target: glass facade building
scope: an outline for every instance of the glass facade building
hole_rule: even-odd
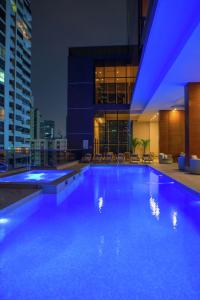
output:
[[[87,152],[94,154],[99,153],[105,154],[111,151],[113,154],[130,152],[130,139],[132,131],[132,122],[130,119],[130,103],[137,73],[138,67],[138,50],[137,46],[116,46],[108,47],[75,48],[70,48],[68,61],[69,65],[68,100],[67,133],[68,145],[68,149],[75,150],[80,152],[80,156]]]

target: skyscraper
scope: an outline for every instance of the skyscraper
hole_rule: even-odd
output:
[[[41,135],[41,131],[40,133],[41,128],[42,116],[39,110],[40,109],[34,108],[32,108],[31,111],[31,133],[30,131],[31,136],[31,140],[36,139],[40,139]]]
[[[14,149],[20,152],[30,147],[30,112],[32,99],[31,82],[31,51],[32,19],[29,0],[8,0],[10,1],[1,0],[0,3],[0,149],[7,150]]]
[[[45,120],[41,122],[40,137],[43,139],[53,139],[55,136],[55,122],[52,120]]]

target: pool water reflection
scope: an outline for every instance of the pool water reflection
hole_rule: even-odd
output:
[[[43,194],[37,202],[37,210],[33,208],[33,204],[29,203],[23,214],[20,208],[16,212],[6,214],[0,218],[9,219],[9,222],[0,222],[1,230],[5,230],[0,245],[0,299],[5,300],[54,299],[63,300],[80,299],[99,300],[146,299],[150,300],[179,299],[200,299],[200,292],[199,288],[200,278],[200,197],[175,182],[171,184],[172,180],[148,167],[136,166],[131,167],[127,166],[99,166],[90,168],[61,193],[48,195]],[[6,228],[20,219],[23,221],[6,233]]]

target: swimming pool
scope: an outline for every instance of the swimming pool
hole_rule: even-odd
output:
[[[8,176],[0,178],[0,183],[46,183],[54,181],[72,172],[72,170],[67,170],[63,171],[57,170],[31,170],[33,171],[29,171]]]
[[[106,166],[94,166],[85,171],[78,179],[72,182],[72,186],[55,195],[40,195],[34,205],[32,201],[13,212],[9,211],[0,216],[1,235],[0,252],[0,300],[54,299],[65,300],[136,299],[163,299],[200,299],[200,197],[167,177],[149,167],[139,166]],[[5,234],[7,226],[11,226],[22,218],[22,222]],[[33,209],[37,204],[37,210]]]

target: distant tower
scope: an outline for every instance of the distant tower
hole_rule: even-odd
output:
[[[41,122],[40,137],[43,139],[54,139],[55,135],[55,122],[51,120],[45,120]]]

